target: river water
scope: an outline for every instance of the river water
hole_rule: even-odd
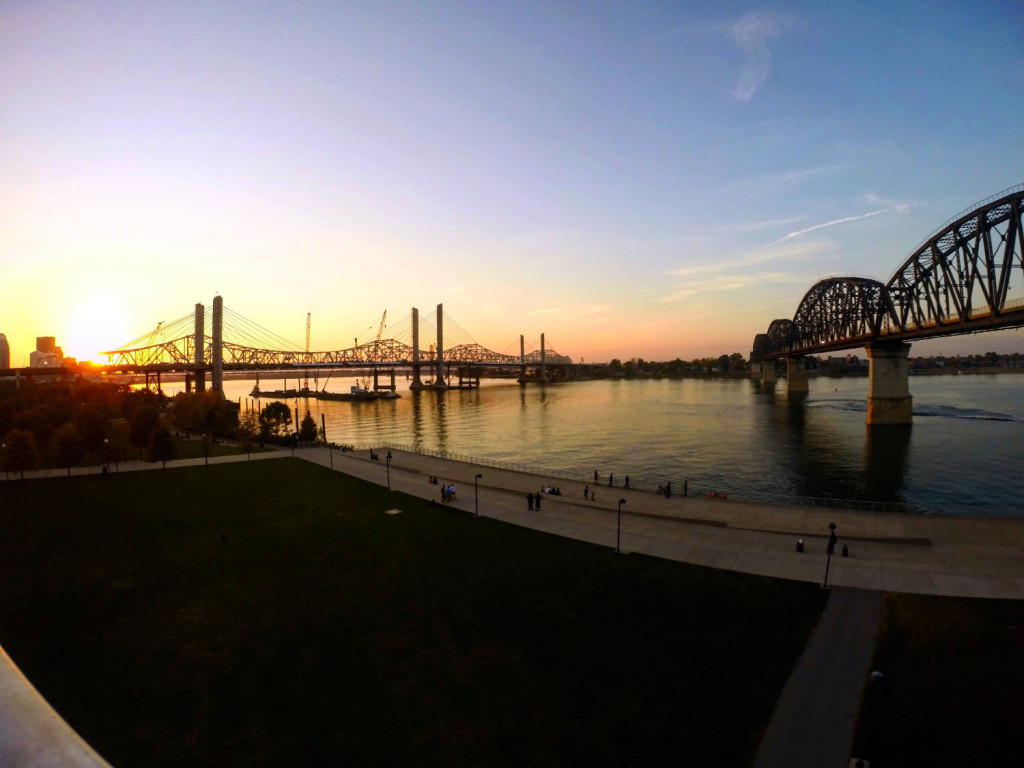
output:
[[[330,441],[365,446],[385,442],[453,456],[483,459],[584,480],[599,472],[603,486],[610,471],[619,486],[628,473],[633,487],[651,489],[670,480],[677,495],[687,479],[691,495],[719,491],[735,499],[790,502],[820,499],[900,502],[919,512],[1024,516],[1024,374],[913,376],[914,422],[910,427],[866,427],[867,377],[811,378],[808,396],[791,400],[782,381],[770,391],[753,381],[708,379],[607,380],[524,387],[509,381],[485,381],[480,390],[411,393],[399,380],[400,400],[361,403],[289,399],[288,406],[310,411],[320,426],[322,412]],[[225,395],[247,406],[253,381],[226,381]],[[329,390],[346,391],[353,379],[332,379]],[[280,380],[263,380],[264,389],[281,386]]]

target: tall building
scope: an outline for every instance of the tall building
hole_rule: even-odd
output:
[[[61,347],[57,346],[55,337],[37,337],[37,345],[36,350],[30,353],[30,367],[45,367],[58,368],[63,365],[63,351]]]
[[[0,332],[0,369],[10,368],[10,348],[6,335]]]

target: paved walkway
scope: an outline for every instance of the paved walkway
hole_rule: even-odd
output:
[[[551,478],[392,450],[393,461],[371,461],[366,451],[355,453],[312,448],[295,451],[295,456],[383,485],[390,479],[392,488],[423,498],[440,499],[439,486],[427,484],[429,475],[457,485],[456,508],[559,535],[614,548],[619,524],[618,501],[622,498],[621,549],[698,565],[817,583],[824,575],[828,523],[836,522],[839,546],[848,545],[851,557],[833,557],[829,581],[835,587],[823,618],[785,690],[758,756],[758,767],[841,768],[845,765],[861,690],[877,624],[877,608],[881,590],[974,597],[1024,599],[1024,520],[864,513],[677,496],[667,499],[652,493],[591,485],[599,501],[583,500],[584,483]],[[51,709],[4,654],[0,659],[0,766],[14,768],[110,768]],[[293,452],[286,450],[240,456],[210,457],[209,464],[281,458]],[[560,486],[562,496],[543,495],[541,510],[529,513],[525,496],[545,485]],[[152,463],[126,462],[117,467],[122,472],[159,469]],[[168,467],[204,465],[201,458],[168,462]],[[60,477],[66,470],[26,473],[26,477]],[[78,468],[72,474],[98,474],[99,468]],[[806,552],[796,553],[796,539],[804,539]]]
[[[829,574],[829,584],[860,589],[974,597],[1024,599],[1024,519],[964,517],[846,511],[678,496],[666,499],[653,493],[590,485],[597,494],[598,502],[583,500],[584,483],[551,478],[392,450],[391,487],[416,496],[440,500],[439,487],[427,484],[429,475],[456,484],[459,499],[454,506],[470,511],[474,509],[474,475],[479,473],[479,508],[482,515],[602,545],[615,546],[618,499],[627,500],[622,506],[622,549],[679,561],[747,573],[820,583],[824,576],[829,522],[836,522],[839,541]],[[297,452],[304,458],[383,485],[386,481],[385,450],[378,450],[381,461],[370,461],[366,451],[342,453],[316,447]],[[544,495],[540,512],[529,513],[525,494],[538,491],[541,485],[560,486],[562,496]],[[805,553],[795,551],[798,537],[805,541]],[[838,556],[844,544],[849,547],[850,557]]]
[[[850,751],[863,688],[868,676],[882,609],[882,593],[844,588],[833,588],[824,612],[782,693],[762,741],[753,768],[841,768],[849,764]]]

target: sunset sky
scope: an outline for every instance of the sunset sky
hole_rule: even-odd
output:
[[[519,333],[579,360],[686,358],[750,350],[753,337],[778,317],[791,317],[806,290],[822,276],[856,275],[885,280],[927,235],[962,210],[1024,180],[1024,8],[1018,0],[944,3],[553,2],[194,2],[6,0],[0,4],[0,327],[12,344],[12,365],[24,365],[38,335],[55,335],[67,354],[88,358],[223,296],[226,307],[297,343],[304,343],[306,312],[312,313],[312,348],[345,348],[377,323],[383,310],[397,323],[415,306],[429,316],[437,303],[484,347],[518,351]],[[915,354],[1024,350],[1024,331],[915,344]]]

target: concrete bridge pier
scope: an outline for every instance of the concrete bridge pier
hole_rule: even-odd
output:
[[[419,340],[419,316],[418,309],[414,307],[412,310],[412,340],[413,344],[412,363],[413,379],[410,385],[410,390],[418,391],[424,388],[420,373]]]
[[[521,385],[525,385],[526,381],[526,373],[525,348],[525,340],[522,334],[520,336],[520,374],[518,380]]]
[[[194,334],[194,363],[197,367],[195,374],[195,392],[204,392],[206,388],[205,371],[200,367],[205,365],[205,309],[203,304],[198,303],[195,305]]]
[[[774,384],[777,380],[776,364],[774,360],[767,360],[762,362],[761,367],[761,380],[762,384]]]
[[[750,363],[750,379],[759,379],[762,377],[762,373],[763,363],[760,361],[753,361],[753,359]]]
[[[214,297],[212,323],[212,389],[223,393],[223,299],[219,295]]]
[[[543,332],[540,337],[541,350],[540,359],[540,365],[538,378],[538,382],[544,383],[548,381],[546,373],[546,359],[545,336]]]
[[[433,388],[441,391],[449,389],[444,377],[443,342],[443,304],[438,304],[436,311],[437,345],[436,348],[436,373]]]
[[[787,394],[808,394],[809,388],[806,366],[806,357],[802,356],[786,357],[787,363]]]
[[[912,397],[909,391],[909,375],[908,358],[911,344],[902,342],[872,342],[865,347],[870,361],[867,418],[867,424],[881,424],[904,425],[912,423]]]

